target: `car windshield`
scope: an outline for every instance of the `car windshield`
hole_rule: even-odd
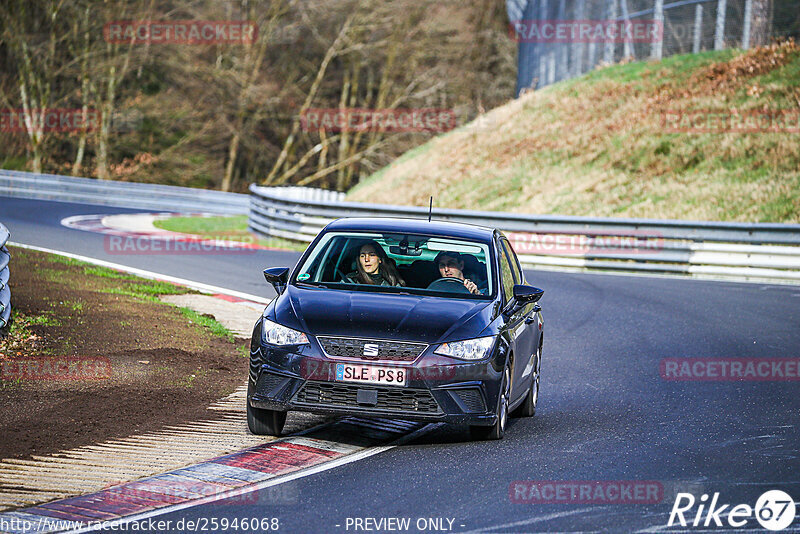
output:
[[[296,272],[293,283],[302,286],[321,286],[333,289],[374,291],[390,293],[408,293],[453,298],[470,298],[487,299],[493,297],[493,272],[488,244],[479,242],[436,236],[410,234],[347,232],[329,232],[322,237]]]

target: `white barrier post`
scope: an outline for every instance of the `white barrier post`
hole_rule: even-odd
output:
[[[747,51],[750,47],[751,22],[752,16],[752,0],[746,0],[745,4],[744,19],[742,42],[742,48]]]
[[[651,58],[660,60],[663,55],[663,41],[665,33],[664,30],[664,12],[663,7],[664,3],[663,0],[656,0],[654,8],[654,21],[661,26],[661,37],[652,43],[651,52]]]
[[[699,53],[701,45],[702,24],[703,16],[703,7],[701,4],[697,4],[695,8],[694,34],[693,37],[693,53]]]
[[[715,35],[715,39],[714,50],[722,50],[724,47],[724,35],[727,4],[727,0],[718,0]]]

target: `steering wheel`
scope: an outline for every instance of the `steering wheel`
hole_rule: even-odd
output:
[[[335,275],[339,277],[340,283],[350,283],[348,278],[338,267],[336,268],[335,269]]]
[[[442,277],[432,282],[426,289],[453,293],[457,293],[472,294],[464,285],[464,281],[455,277]]]

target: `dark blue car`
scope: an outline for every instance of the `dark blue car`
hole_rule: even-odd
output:
[[[340,219],[323,228],[294,268],[269,268],[263,273],[278,293],[255,326],[251,344],[247,410],[248,427],[255,434],[280,435],[289,410],[328,414],[375,416],[469,425],[475,439],[498,439],[503,436],[509,415],[534,416],[538,399],[543,333],[540,300],[543,290],[527,285],[516,255],[504,235],[495,229],[455,223],[405,219]]]

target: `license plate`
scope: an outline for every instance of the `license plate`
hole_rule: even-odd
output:
[[[336,381],[379,384],[399,386],[405,386],[407,382],[407,369],[381,367],[352,364],[342,364],[340,363],[336,365]]]

